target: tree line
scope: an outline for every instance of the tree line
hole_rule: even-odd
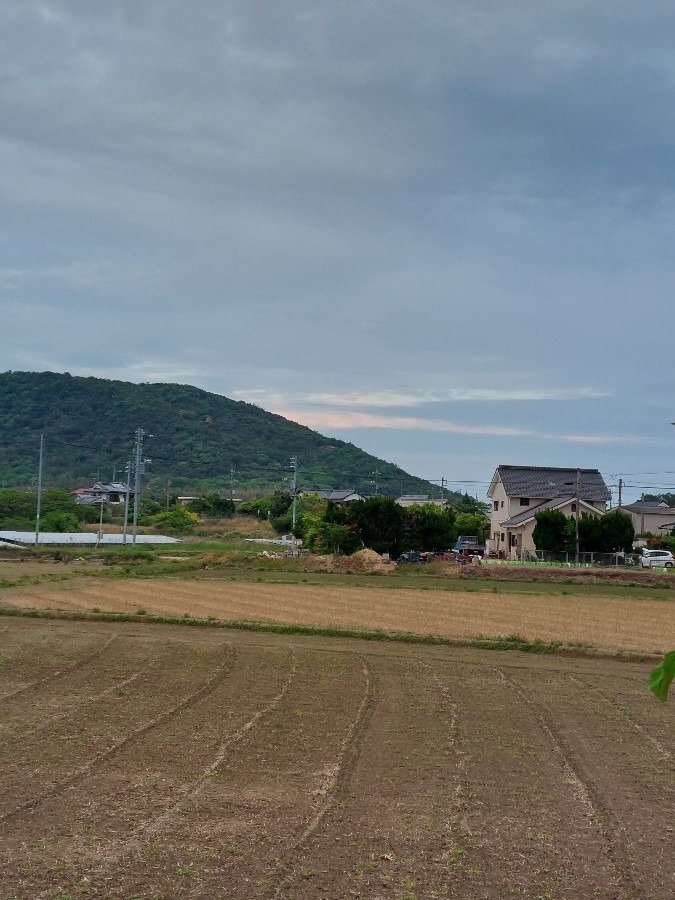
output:
[[[303,546],[317,553],[340,553],[348,555],[364,547],[396,557],[405,550],[433,551],[446,550],[453,545],[459,534],[482,534],[488,522],[486,515],[475,511],[460,512],[431,503],[418,506],[403,507],[392,497],[378,496],[342,505],[323,500],[316,494],[304,494],[296,500],[296,521],[293,534],[303,541]],[[267,518],[279,533],[291,532],[293,499],[290,494],[278,491],[270,496],[249,501],[240,506],[239,513]],[[467,506],[471,511],[475,508],[470,497]]]

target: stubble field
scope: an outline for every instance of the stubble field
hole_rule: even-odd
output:
[[[0,895],[4,898],[261,898],[400,898],[406,900],[433,898],[671,898],[675,893],[673,830],[675,718],[671,704],[660,705],[645,689],[650,663],[521,654],[126,623],[78,622],[0,617],[0,761]],[[143,587],[165,590],[160,582]]]

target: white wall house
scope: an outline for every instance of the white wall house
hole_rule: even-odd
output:
[[[585,513],[599,517],[605,513],[611,495],[598,469],[582,469],[514,466],[504,465],[497,468],[488,490],[490,501],[490,534],[487,543],[487,552],[504,558],[515,559],[528,558],[535,550],[532,534],[536,523],[535,514],[545,509],[557,509],[567,516],[576,516],[578,502],[580,515]]]

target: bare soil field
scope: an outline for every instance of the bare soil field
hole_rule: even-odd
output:
[[[528,640],[588,645],[613,650],[662,653],[675,646],[675,603],[670,600],[565,594],[563,586],[557,593],[500,592],[483,583],[468,584],[465,591],[429,590],[422,580],[417,590],[376,587],[336,587],[323,583],[284,584],[264,582],[233,582],[221,579],[105,579],[92,577],[20,586],[3,591],[3,600],[15,606],[86,611],[94,609],[131,613],[142,609],[145,613],[249,621],[287,623],[330,628],[361,628],[437,635],[457,638],[492,637],[517,634]]]
[[[381,898],[404,900],[507,898],[665,900],[675,895],[672,813],[675,802],[675,720],[672,704],[660,704],[647,692],[648,663],[586,659],[125,623],[75,622],[0,617],[0,896],[7,900],[97,898],[233,898],[237,900]]]

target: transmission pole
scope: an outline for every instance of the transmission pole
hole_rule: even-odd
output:
[[[37,547],[39,543],[40,527],[41,503],[42,485],[43,460],[43,433],[40,437],[39,462],[38,479],[37,498],[36,517],[35,540],[35,547]]]
[[[123,531],[123,545],[126,545],[127,541],[128,523],[131,484],[132,460],[128,460],[125,469],[127,475],[125,497],[124,522]]]
[[[378,469],[377,466],[372,474],[374,477],[375,492],[375,496],[379,496],[379,484],[378,479],[380,474]]]
[[[138,428],[135,433],[134,472],[134,508],[132,534],[132,544],[135,545],[137,537],[137,526],[140,503],[141,483],[141,479],[144,469],[146,460],[143,457],[143,440],[147,433],[142,428]],[[151,435],[146,436],[151,437]]]
[[[297,473],[298,461],[296,455],[290,458],[290,464],[293,474],[291,483],[292,501],[292,522],[293,544],[293,557],[297,556],[297,544],[294,532],[297,514]]]
[[[575,529],[576,537],[575,560],[577,567],[579,563],[579,530],[580,508],[580,488],[581,474],[580,469],[577,469],[576,476],[576,493],[575,516]]]

